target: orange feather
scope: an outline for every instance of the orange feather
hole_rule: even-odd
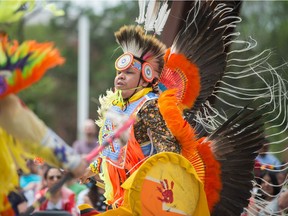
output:
[[[205,142],[205,137],[202,138],[198,140],[199,144],[197,147],[199,154],[203,161],[205,165],[205,180],[204,189],[206,194],[208,194],[207,199],[208,204],[210,212],[211,212],[216,203],[219,201],[220,197],[220,192],[222,188],[221,177],[221,171],[220,164],[215,158],[209,146],[210,142]]]
[[[172,55],[169,48],[164,57],[166,63],[160,78],[160,82],[162,82],[168,89],[173,88],[177,88],[178,92],[176,93],[178,98],[184,106],[184,108],[191,108],[196,100],[200,92],[201,86],[200,75],[198,67],[192,63],[182,54],[172,53]],[[176,86],[166,86],[170,82],[177,78]]]
[[[215,158],[209,146],[209,142],[204,142],[205,137],[198,140],[197,141],[194,130],[187,121],[183,119],[182,114],[182,110],[178,106],[176,98],[177,90],[173,88],[172,90],[168,90],[160,94],[158,101],[160,113],[165,121],[167,126],[171,132],[175,137],[180,144],[181,145],[182,155],[189,160],[195,169],[200,179],[204,184],[205,193],[210,196],[207,196],[207,200],[210,211],[219,200],[220,196],[220,191],[222,186],[220,176],[220,165]]]
[[[130,138],[126,146],[122,148],[124,152],[126,147],[126,155],[124,168],[119,168],[109,163],[107,163],[108,170],[111,183],[113,188],[114,194],[113,200],[109,200],[107,204],[114,204],[117,200],[117,205],[120,206],[123,204],[124,192],[123,188],[121,186],[128,177],[136,170],[137,170],[144,161],[145,156],[144,155],[141,149],[140,145],[135,138],[133,129],[132,127]],[[126,172],[129,171],[129,173]]]

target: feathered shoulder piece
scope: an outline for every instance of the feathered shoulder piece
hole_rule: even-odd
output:
[[[224,72],[226,64],[226,57],[224,40],[225,40],[225,33],[232,19],[230,21],[225,15],[228,8],[213,8],[210,1],[196,1],[193,7],[190,11],[186,20],[186,24],[178,34],[175,39],[170,49],[166,52],[165,59],[165,64],[160,79],[160,84],[159,86],[162,91],[175,88],[177,89],[177,97],[185,109],[197,109],[212,93],[217,81],[221,79],[221,77]]]
[[[10,42],[5,34],[0,37],[0,98],[4,97],[11,93],[16,93],[36,82],[44,75],[47,70],[56,66],[64,63],[64,58],[62,57],[57,49],[53,47],[53,43],[50,42],[46,43],[38,43],[34,41],[26,41],[19,45],[17,41]]]

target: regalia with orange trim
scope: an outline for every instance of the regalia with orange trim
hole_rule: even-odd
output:
[[[124,52],[116,61],[115,66],[117,71],[135,68],[152,89],[148,90],[157,96],[128,115],[136,114],[137,121],[130,130],[130,138],[124,147],[118,144],[118,154],[116,158],[111,158],[108,152],[115,148],[108,149],[94,162],[90,165],[92,171],[102,176],[105,184],[107,202],[115,208],[99,215],[208,215],[223,216],[240,215],[248,204],[252,188],[254,161],[258,151],[262,146],[269,130],[264,131],[264,122],[273,122],[268,115],[277,103],[281,108],[286,102],[285,83],[275,70],[264,69],[266,64],[265,52],[245,60],[235,58],[233,55],[238,52],[244,52],[253,48],[252,46],[227,52],[225,48],[233,42],[237,43],[236,34],[230,31],[240,19],[233,14],[231,5],[209,1],[195,1],[186,19],[186,24],[176,36],[171,47],[167,49],[155,36],[146,33],[152,30],[156,33],[162,32],[159,26],[167,16],[168,4],[158,1],[152,1],[148,5],[145,27],[135,26],[125,26],[115,33],[116,40]],[[119,98],[120,93],[109,91],[107,97],[99,99],[103,107],[121,110],[122,114],[129,110],[138,99],[142,101],[143,95],[138,97],[124,101]],[[246,78],[261,80],[267,86],[262,89],[244,88],[231,84],[233,79],[246,81]],[[257,69],[273,77],[273,91],[264,76],[257,74]],[[209,103],[212,96],[227,107],[227,111],[222,112],[224,108]],[[105,131],[113,119],[103,119],[97,122]],[[147,142],[155,151],[148,155],[144,153],[144,146]],[[140,10],[139,24],[144,16],[143,6]],[[239,103],[229,102],[231,98],[237,99]],[[260,90],[256,98],[253,91]],[[140,133],[148,139],[141,139]],[[116,165],[120,158],[121,166]]]

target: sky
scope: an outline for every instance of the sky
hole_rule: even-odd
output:
[[[92,7],[95,11],[96,12],[101,12],[102,8],[106,6],[113,6],[119,3],[119,0],[70,0],[73,2],[78,5],[85,7]]]
[[[112,6],[110,7],[112,7],[118,4],[120,0],[58,0],[58,2],[61,1],[70,1],[77,5],[78,5],[85,8],[85,7],[92,8],[94,9],[95,13],[97,13],[101,12],[104,8]],[[27,22],[27,24],[32,24],[43,23],[47,23],[48,20],[53,16],[49,10],[42,9],[41,12],[42,13],[39,13]],[[44,5],[40,2],[44,0],[35,0],[39,2],[38,3],[40,7]],[[52,1],[46,0],[47,3],[53,2],[53,0]]]

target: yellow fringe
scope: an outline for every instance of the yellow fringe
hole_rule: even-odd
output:
[[[108,170],[107,165],[106,157],[103,157],[102,166],[102,173],[99,174],[100,178],[105,182],[105,193],[103,194],[105,198],[106,198],[105,203],[108,204],[107,201],[112,200],[113,200],[114,196],[113,186],[112,186]]]

